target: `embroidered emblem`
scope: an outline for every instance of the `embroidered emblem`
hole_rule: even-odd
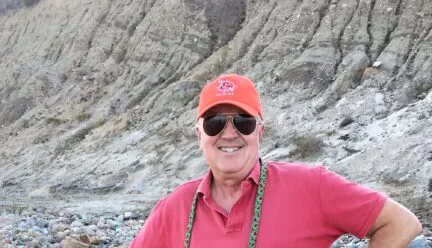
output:
[[[217,96],[234,95],[235,86],[233,82],[226,80],[222,79],[218,81],[219,83],[219,85],[217,87]]]

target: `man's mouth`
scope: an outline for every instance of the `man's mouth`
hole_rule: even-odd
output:
[[[218,149],[224,152],[231,153],[237,151],[243,147],[240,146],[236,146],[238,147],[218,147]]]

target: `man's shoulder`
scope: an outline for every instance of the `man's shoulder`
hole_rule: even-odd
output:
[[[297,173],[304,174],[304,173],[308,174],[310,173],[315,174],[324,168],[323,167],[322,165],[309,164],[296,162],[286,162],[268,161],[266,163],[268,170],[273,171],[280,173]]]
[[[280,194],[284,194],[288,191],[285,189],[289,189],[302,190],[298,192],[309,192],[310,195],[316,196],[317,191],[320,186],[320,182],[321,174],[323,167],[316,165],[312,165],[301,163],[278,162],[268,161],[267,164],[268,186],[274,191],[280,192]],[[294,196],[295,194],[290,195]]]
[[[188,181],[180,185],[174,189],[171,193],[171,195],[177,195],[190,194],[194,195],[199,185],[203,179],[203,177],[199,177],[199,178]]]
[[[270,180],[274,180],[278,178],[285,182],[297,183],[302,184],[310,184],[312,181],[314,185],[319,179],[324,168],[320,165],[314,165],[302,163],[292,162],[281,162],[267,161],[267,169]]]

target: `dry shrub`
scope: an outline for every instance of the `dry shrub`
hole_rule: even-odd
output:
[[[82,113],[78,115],[77,115],[76,119],[80,122],[90,119],[91,115],[90,113],[85,112],[83,113]]]
[[[324,145],[324,143],[320,138],[307,134],[309,135],[299,136],[295,137],[294,140],[295,149],[292,151],[292,155],[297,156],[301,158],[313,157],[321,152]]]
[[[60,125],[62,122],[63,121],[58,118],[53,117],[49,117],[45,119],[45,122],[47,125],[52,124],[56,126]]]
[[[39,2],[39,0],[21,0],[21,3],[23,7],[28,7],[33,5]]]

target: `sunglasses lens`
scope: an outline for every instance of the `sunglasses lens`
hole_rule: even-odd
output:
[[[227,122],[228,117],[224,115],[212,115],[204,118],[203,123],[203,128],[206,134],[210,136],[215,136],[219,134],[225,127]],[[233,124],[236,130],[237,130],[244,135],[249,135],[255,131],[256,125],[256,118],[248,114],[238,114],[233,116]]]
[[[249,135],[254,132],[254,131],[256,127],[256,119],[255,117],[248,114],[238,114],[233,117],[233,123],[235,127],[238,131],[244,135]]]
[[[204,118],[203,123],[203,128],[206,134],[210,136],[214,136],[218,134],[223,130],[225,126],[227,121],[227,117],[222,115],[212,115]]]

